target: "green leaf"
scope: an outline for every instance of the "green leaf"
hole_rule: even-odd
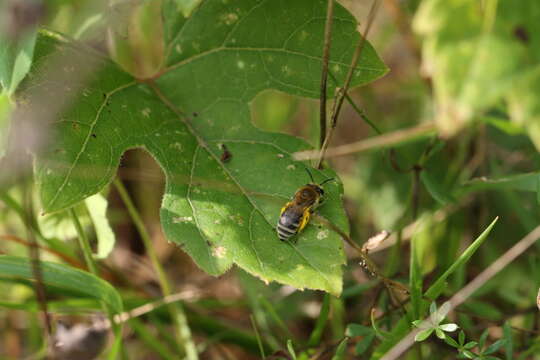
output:
[[[435,332],[437,337],[441,339],[444,339],[445,337],[445,335],[443,331],[438,327],[436,329],[435,327]]]
[[[315,326],[310,335],[308,342],[308,347],[315,347],[319,345],[329,316],[330,310],[330,295],[325,293],[323,301]]]
[[[346,331],[346,335],[351,337],[358,336],[365,336],[371,334],[375,333],[374,332],[373,328],[366,326],[358,324],[349,324]]]
[[[292,161],[292,152],[311,148],[305,142],[291,136],[260,131],[250,123],[249,103],[262,90],[272,88],[299,96],[318,97],[325,12],[325,1],[227,1],[207,0],[185,21],[165,18],[167,66],[150,84],[136,82],[112,63],[106,62],[69,109],[54,124],[55,141],[48,151],[37,158],[36,175],[45,212],[62,210],[101,190],[113,177],[123,152],[134,147],[145,148],[162,167],[167,179],[161,211],[162,225],[167,238],[181,246],[203,270],[214,275],[221,275],[234,264],[266,281],[277,281],[300,288],[321,289],[339,296],[342,286],[342,266],[345,262],[342,242],[338,235],[311,222],[296,239],[296,243],[279,241],[275,229],[281,208],[299,187],[309,181],[303,163]],[[358,38],[355,19],[343,8],[336,4],[330,68],[342,82]],[[317,212],[347,233],[348,223],[342,205],[342,187],[339,180],[325,185],[326,202]],[[354,87],[369,82],[385,74],[387,69],[367,42],[352,82]],[[49,38],[42,37],[35,51],[42,62],[58,44]],[[316,182],[336,175],[330,170],[312,170]],[[222,162],[224,144],[231,156]],[[65,57],[69,57],[74,50],[64,46]]]
[[[422,182],[431,196],[441,205],[446,205],[454,201],[449,193],[448,195],[439,182],[436,181],[428,170],[421,171],[421,178]]]
[[[421,235],[422,231],[417,231],[411,239],[410,262],[410,269],[409,284],[411,300],[411,311],[412,317],[418,319],[420,316],[420,310],[422,299],[422,286],[423,282],[420,258],[421,258],[419,243],[420,245]],[[421,223],[424,227],[426,222],[425,221]]]
[[[466,263],[488,236],[496,222],[497,222],[498,218],[495,218],[492,222],[474,241],[446,271],[437,279],[433,285],[431,285],[424,295],[426,298],[435,300],[441,293],[444,289],[446,280],[458,267]]]
[[[470,359],[473,359],[476,355],[472,352],[468,350],[464,350],[463,353],[463,355],[466,355],[464,356]]]
[[[489,334],[489,330],[487,329],[485,329],[482,333],[479,339],[478,343],[478,347],[481,349],[483,349],[485,345],[485,343]]]
[[[293,345],[292,340],[288,339],[287,342],[287,346],[289,353],[291,356],[293,360],[295,360],[297,359],[295,350],[294,349]]]
[[[506,360],[512,360],[513,358],[513,346],[512,329],[508,321],[507,320],[504,324],[503,329],[504,339],[506,339],[507,340],[505,344],[505,354]]]
[[[458,348],[459,348],[459,344],[451,337],[450,336],[446,336],[444,339],[447,344],[453,347]]]
[[[22,35],[22,38],[16,41],[8,39],[0,33],[0,87],[9,95],[13,94],[19,84],[29,71],[31,66],[34,47],[36,36],[34,31],[30,32],[30,33]]]
[[[430,314],[435,314],[437,311],[437,305],[435,301],[432,301],[430,305],[429,310]]]
[[[495,224],[498,218],[496,218],[484,231],[461,255],[435,282],[434,284],[430,286],[424,295],[425,298],[435,300],[442,292],[444,290],[447,277],[453,273],[460,266],[466,263],[487,237],[492,228]],[[402,338],[408,333],[410,324],[404,316],[394,327],[391,333],[375,350],[373,357],[375,359],[380,358]]]
[[[99,193],[85,199],[85,203],[95,228],[98,246],[96,257],[102,259],[107,257],[114,247],[115,241],[115,236],[107,218],[106,213],[108,204],[106,199]]]
[[[349,338],[345,337],[339,344],[333,357],[332,356],[332,360],[341,360],[345,359],[345,354],[347,347],[347,345]]]
[[[502,346],[506,344],[506,339],[501,339],[499,340],[487,347],[487,348],[483,353],[483,355],[488,355],[494,353],[499,350]]]
[[[89,273],[61,264],[49,262],[41,262],[41,268],[43,276],[43,281],[45,285],[67,290],[73,293],[103,301],[115,313],[121,313],[123,307],[121,298],[118,292],[107,282]],[[28,259],[14,256],[0,255],[0,278],[11,280],[20,280],[20,279],[32,281],[34,280],[30,263]]]
[[[0,90],[0,160],[6,154],[8,145],[8,138],[10,123],[10,116],[12,108],[11,101],[7,92]]]
[[[457,330],[458,329],[458,325],[453,323],[449,323],[447,324],[443,324],[439,326],[440,329],[446,332],[452,332]]]
[[[417,333],[414,339],[416,342],[420,342],[423,341],[428,338],[435,329],[434,328],[430,328],[430,329],[421,330],[421,331]]]
[[[524,129],[518,125],[514,122],[510,122],[510,121],[492,116],[484,116],[479,118],[480,120],[493,126],[501,131],[502,131],[509,135],[520,135],[524,133]]]
[[[361,355],[368,350],[368,349],[372,343],[375,338],[375,333],[365,335],[356,345],[355,348],[355,354],[357,355]]]
[[[479,344],[475,341],[471,341],[469,342],[468,342],[464,345],[463,346],[464,349],[471,349],[478,345]]]
[[[458,340],[460,345],[463,346],[465,342],[465,334],[463,330],[461,330],[458,335]]]
[[[432,77],[438,112],[436,120],[442,133],[454,134],[464,126],[481,117],[481,113],[502,100],[507,102],[510,116],[517,125],[526,129],[535,145],[540,149],[540,101],[536,95],[540,90],[540,69],[538,65],[540,58],[540,43],[538,39],[540,28],[537,18],[540,11],[540,3],[536,1],[525,1],[517,7],[510,1],[491,1],[485,2],[454,0],[427,0],[422,2],[415,16],[413,23],[415,31],[423,36],[423,67]]]
[[[181,11],[184,16],[185,17],[189,17],[193,10],[200,4],[202,0],[173,0],[176,4],[179,11]]]

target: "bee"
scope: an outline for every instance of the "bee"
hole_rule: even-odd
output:
[[[276,228],[277,233],[280,240],[285,241],[302,231],[309,221],[311,215],[316,208],[321,204],[324,199],[324,192],[322,185],[330,181],[334,180],[333,178],[327,179],[320,184],[316,184],[311,174],[306,168],[312,182],[301,187],[296,191],[293,199],[285,204],[281,210],[278,222]]]

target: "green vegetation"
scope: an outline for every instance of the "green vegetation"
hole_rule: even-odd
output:
[[[540,326],[538,322],[540,165],[540,4],[533,0],[516,3],[509,0],[434,0],[362,2],[313,0],[71,0],[41,1],[9,0],[0,4],[0,294],[0,358],[119,359],[402,359],[540,359]],[[323,204],[314,211],[306,227],[288,241],[279,241],[275,226],[297,190],[313,180],[324,188]],[[299,197],[294,212],[306,216]]]

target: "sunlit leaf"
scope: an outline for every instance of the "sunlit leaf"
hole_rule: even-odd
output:
[[[259,131],[250,122],[249,103],[260,91],[270,88],[301,96],[318,98],[325,11],[324,1],[246,1],[225,2],[210,0],[202,3],[187,20],[166,18],[180,15],[176,12],[164,13],[167,67],[149,83],[139,83],[112,63],[105,61],[70,109],[62,114],[54,124],[55,142],[47,152],[38,157],[36,172],[45,212],[52,212],[67,208],[100,190],[112,180],[123,152],[134,147],[144,147],[162,167],[167,180],[161,211],[161,220],[167,238],[183,247],[203,270],[218,276],[235,264],[266,281],[274,280],[301,288],[321,289],[337,295],[341,292],[341,268],[345,261],[341,239],[338,235],[312,221],[293,243],[279,241],[274,228],[281,208],[299,187],[310,181],[303,163],[293,161],[290,153],[311,148],[297,137]],[[336,6],[330,66],[338,81],[343,81],[358,35],[354,18],[342,7]],[[338,180],[324,185],[326,201],[318,211],[339,228],[348,231],[348,224],[341,202],[342,186]],[[366,44],[352,81],[353,86],[369,83],[388,71],[371,46]],[[49,53],[59,47],[56,41],[42,36],[36,50],[39,62],[45,62]],[[336,176],[332,170],[312,170],[315,182]],[[66,46],[62,50],[69,59],[73,50]],[[46,89],[50,85],[35,78],[35,82]],[[230,155],[223,159],[224,148]]]
[[[423,341],[429,337],[434,330],[433,328],[429,328],[429,329],[422,330],[416,334],[415,338],[413,339],[417,342],[419,342]]]
[[[35,33],[31,32],[23,35],[23,38],[17,39],[10,39],[4,36],[0,32],[0,88],[2,88],[9,94],[13,94],[19,84],[31,68],[34,46],[36,39]]]
[[[96,194],[85,199],[85,203],[96,232],[96,235],[98,244],[96,256],[98,258],[106,258],[113,248],[115,243],[115,236],[108,219],[106,215],[107,207],[108,204],[106,199],[100,194]]]

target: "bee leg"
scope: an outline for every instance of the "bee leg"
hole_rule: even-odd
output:
[[[309,221],[312,210],[311,208],[305,210],[300,224],[298,229],[298,233],[302,231]]]

